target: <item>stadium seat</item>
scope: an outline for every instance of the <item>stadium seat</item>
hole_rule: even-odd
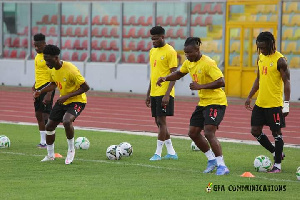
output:
[[[40,30],[41,33],[47,36],[48,34],[47,30],[47,26],[43,26]]]
[[[116,55],[113,53],[112,52],[109,56],[108,61],[111,62],[115,62],[116,60]]]
[[[67,24],[66,20],[66,16],[64,15],[62,15],[61,18],[61,23],[62,25],[66,25]]]
[[[202,11],[201,10],[199,14],[206,14],[210,12],[211,12],[211,3],[206,3],[204,6],[203,10]]]
[[[4,52],[4,56],[3,54],[4,58],[8,58],[9,57],[9,53],[10,53],[8,49],[5,49]]]
[[[175,24],[173,22],[173,16],[168,16],[165,21],[164,26],[174,26]]]
[[[101,53],[99,59],[100,62],[106,62],[107,61],[107,57],[106,53]]]
[[[92,50],[100,50],[99,46],[98,45],[98,40],[92,40]]]
[[[32,29],[32,35],[34,35],[38,33],[39,31],[39,27],[35,26],[33,26]]]
[[[69,37],[73,37],[74,36],[73,29],[70,25],[66,30],[65,35],[65,36]]]
[[[28,26],[25,26],[22,32],[18,33],[20,35],[26,35],[27,37],[28,33]]]
[[[70,59],[70,55],[68,51],[65,51],[62,55],[62,60],[64,60],[69,61]]]
[[[153,46],[152,41],[149,41],[147,44],[145,51],[149,51]]]
[[[12,45],[12,47],[19,48],[20,46],[20,39],[21,38],[17,37],[13,40]]]
[[[300,28],[298,28],[295,30],[295,34],[293,36],[294,39],[296,40],[300,39]]]
[[[100,43],[99,49],[100,48],[102,50],[109,50],[109,48],[107,44],[107,40],[102,40]]]
[[[122,45],[123,51],[129,51],[129,49],[128,48],[125,40],[123,40]]]
[[[287,13],[295,13],[299,12],[300,8],[298,10],[298,2],[290,2],[290,4],[287,9],[287,11],[286,9]]]
[[[131,51],[135,51],[136,50],[136,46],[135,41],[130,41],[128,44],[128,49]]]
[[[286,43],[286,47],[285,47],[283,52],[281,53],[287,54],[292,53],[296,53],[297,49],[297,42],[295,41],[291,41],[287,43],[286,41],[285,45]]]
[[[201,3],[197,4],[196,4],[193,9],[192,12],[192,14],[200,14],[201,10]]]
[[[300,26],[300,14],[299,14],[292,16],[290,25],[295,26]]]
[[[71,16],[68,16],[67,20],[67,24],[71,25],[75,25],[76,23],[74,20],[74,15],[69,15]]]
[[[119,50],[117,42],[117,40],[113,40],[111,41],[109,46],[110,50],[117,51]]]
[[[96,62],[98,61],[97,54],[96,52],[92,52],[91,57],[91,61]]]
[[[81,32],[81,27],[79,26],[77,27],[76,27],[74,32],[74,36],[79,37],[83,37],[83,34]]]
[[[50,22],[50,24],[52,24],[56,25],[57,23],[57,15],[52,15]]]
[[[94,27],[92,30],[92,35],[91,33],[92,37],[101,37],[101,34],[99,34],[99,28],[98,27]]]
[[[204,22],[204,26],[212,25],[213,24],[213,20],[211,15],[208,15],[205,20]]]
[[[12,39],[13,38],[9,37],[5,39],[4,44],[5,47],[12,47]]]
[[[136,20],[136,16],[130,16],[130,17],[126,25],[137,25]]]
[[[20,51],[20,53],[18,57],[24,59],[26,56],[26,52],[27,51],[24,50]]]
[[[216,41],[209,41],[207,44],[207,49],[206,47],[207,51],[207,52],[212,53],[212,52],[217,53],[218,49],[218,42]]]
[[[80,46],[80,41],[81,40],[77,39],[74,41],[73,48],[73,49],[77,49],[78,50],[82,49],[81,44]]]
[[[28,39],[27,38],[23,38],[21,42],[21,47],[23,48],[27,48],[28,46]]]
[[[164,26],[163,17],[162,16],[158,16],[156,20],[156,24],[162,26]]]
[[[132,53],[131,55],[130,53],[127,59],[127,63],[136,63],[135,54]]]
[[[78,25],[87,25],[88,24],[88,20],[89,20],[88,16],[85,17],[83,22],[82,17],[84,16],[79,15],[78,17],[77,15],[76,22]]]
[[[145,55],[143,54],[139,54],[137,58],[137,63],[146,63]]]
[[[293,28],[288,28],[284,30],[282,36],[282,38],[283,40],[290,39],[293,37]]]
[[[54,40],[52,39],[50,39],[45,43],[50,44],[54,44]]]
[[[101,25],[109,25],[109,16],[108,15],[104,15],[102,18]]]
[[[92,25],[101,25],[100,16],[98,15],[96,16],[94,16],[92,20]]]
[[[176,26],[177,25],[182,26],[186,26],[187,24],[187,20],[185,19],[184,21],[183,16],[177,16],[175,20],[174,26],[175,25]]]
[[[150,31],[147,30],[147,33],[144,27],[141,27],[138,31],[136,36],[138,37],[145,38],[150,38]]]
[[[137,37],[135,33],[136,31],[135,27],[131,27],[128,32],[127,35],[124,35],[125,38],[136,38]]]
[[[113,27],[110,32],[110,36],[116,38],[120,37],[119,36],[118,32],[118,28],[117,27]]]
[[[83,34],[83,37],[88,37],[88,31],[89,31],[88,27],[85,27],[82,34]]]
[[[289,26],[290,15],[286,14],[283,14],[282,17],[282,25],[287,26]]]
[[[74,61],[78,61],[79,59],[79,57],[78,52],[73,52],[72,55],[71,60]]]
[[[88,55],[87,56],[87,52],[83,52],[80,57],[80,61],[85,61],[85,59],[86,59]]]
[[[108,28],[107,27],[103,27],[101,31],[101,36],[104,37],[110,37],[109,33],[108,32]]]
[[[204,26],[203,20],[202,19],[202,15],[201,17],[200,15],[196,17],[194,21],[194,23],[193,21],[191,25],[194,26]]]
[[[112,16],[109,23],[111,25],[119,25],[118,16]]]
[[[57,36],[56,29],[56,27],[55,26],[51,26],[49,30],[48,36]]]
[[[142,40],[138,42],[137,45],[136,50],[139,51],[144,51],[145,49],[145,42],[146,41]]]
[[[70,39],[67,39],[65,42],[64,47],[63,45],[63,49],[73,49],[72,42]]]
[[[41,21],[36,22],[37,25],[48,24],[50,24],[49,17],[49,15],[45,15],[43,16]]]
[[[210,13],[213,14],[223,14],[222,5],[221,3],[216,3],[216,4],[212,12]]]
[[[84,40],[83,40],[81,45],[82,49],[87,50],[88,48],[88,40],[86,39]]]
[[[137,21],[137,25],[144,26],[146,26],[145,17],[146,16],[140,16]]]
[[[258,18],[258,22],[267,22],[268,18],[267,15],[262,15]]]
[[[178,38],[185,39],[186,38],[185,33],[183,28],[179,28],[176,33],[176,37]]]
[[[292,57],[289,63],[289,67],[294,68],[299,68],[300,66],[300,57],[299,56],[295,56],[293,57]]]
[[[146,23],[147,26],[151,26],[153,23],[153,17],[151,16],[149,16]]]
[[[12,50],[9,57],[12,58],[17,58],[18,51],[14,49],[15,50]]]

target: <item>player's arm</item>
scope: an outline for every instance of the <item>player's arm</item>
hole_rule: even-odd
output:
[[[32,90],[34,93],[35,89],[35,83],[36,83],[35,81],[32,87]]]
[[[161,83],[167,81],[174,81],[178,80],[187,74],[185,73],[183,73],[178,70],[174,72],[173,72],[167,76],[165,77],[160,77],[157,82],[156,85],[161,86]]]
[[[171,92],[174,86],[176,81],[170,81],[169,84],[168,88],[162,100],[162,106],[167,105],[169,103],[170,95]],[[170,71],[172,73],[176,71],[177,67],[173,67],[175,68],[171,68]]]
[[[70,98],[81,94],[86,92],[90,89],[89,85],[85,82],[82,84],[81,84],[79,89],[66,95],[60,97],[57,101],[58,103],[62,103],[66,101],[66,100]]]
[[[146,97],[145,103],[147,107],[150,107],[151,104],[150,99],[150,95],[151,85],[151,81],[149,81],[149,84]]]
[[[54,90],[55,90],[56,86],[57,87],[55,83],[54,82],[50,82],[48,85],[40,90],[38,90],[34,91],[33,95],[35,98],[39,97],[41,93],[50,92]]]
[[[289,112],[289,108],[290,92],[290,73],[286,60],[284,58],[280,58],[277,62],[277,65],[281,75],[282,81],[283,79],[284,87],[284,103],[282,113],[283,111],[284,116],[287,116]]]
[[[257,76],[254,82],[251,90],[245,102],[245,107],[246,109],[251,111],[253,109],[250,104],[251,102],[251,100],[255,93],[258,91],[259,87],[259,80],[260,76],[259,72],[259,68],[258,66],[257,72]],[[257,64],[258,62],[259,57],[257,60]]]
[[[223,87],[225,87],[225,82],[223,77],[220,77],[220,78],[210,83],[205,84],[201,84],[201,85],[194,81],[191,83],[190,84],[190,89],[193,90],[210,89],[215,89]]]

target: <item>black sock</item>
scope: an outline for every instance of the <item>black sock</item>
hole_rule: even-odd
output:
[[[274,137],[275,141],[275,163],[281,163],[282,157],[282,155],[284,143],[282,139],[282,135],[278,135],[277,137]]]
[[[275,152],[275,148],[269,140],[267,136],[265,134],[261,133],[262,134],[257,137],[256,138],[259,143],[266,149],[272,153]]]

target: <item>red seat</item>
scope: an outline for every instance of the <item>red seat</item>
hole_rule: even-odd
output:
[[[135,27],[131,27],[129,30],[127,35],[124,35],[125,38],[136,38],[137,37],[135,33],[136,31]]]
[[[67,51],[63,53],[62,56],[62,60],[68,60],[66,61],[70,60],[70,58],[69,51],[68,53]]]
[[[93,52],[91,56],[91,61],[96,62],[98,61],[97,54],[96,52]]]
[[[50,24],[49,17],[49,15],[44,15],[42,18],[42,20],[37,22],[38,25],[43,24]]]
[[[109,49],[110,47],[110,50],[118,51],[119,50],[117,42],[117,40],[113,40],[111,41],[109,47],[110,45]]]
[[[57,36],[56,29],[55,25],[54,27],[53,25],[52,27],[50,27],[48,35],[51,36]]]
[[[28,26],[24,27],[24,28],[23,32],[20,32],[19,35],[28,35]]]
[[[203,9],[204,10],[199,13],[200,14],[205,14],[211,12],[211,3],[206,3]]]
[[[136,21],[136,17],[135,16],[131,16],[128,21],[127,25],[137,25]]]
[[[149,41],[146,47],[145,51],[149,51],[153,46],[152,41]]]
[[[11,37],[7,37],[9,38],[6,38],[4,42],[4,46],[8,47],[12,47],[12,41]]]
[[[20,47],[20,38],[18,37],[14,39],[12,43],[12,47],[16,47],[16,48]]]
[[[99,50],[100,48],[98,46],[98,40],[92,40],[92,49],[95,50]]]
[[[223,14],[222,5],[221,3],[217,3],[214,8],[212,12],[210,12],[210,14],[214,14],[218,13],[219,14]]]
[[[196,13],[200,14],[201,10],[201,3],[197,4],[196,4],[192,11],[192,14],[196,14]]]
[[[83,34],[81,32],[81,27],[79,26],[80,27],[76,27],[74,32],[74,36],[81,37],[83,37]]]
[[[43,26],[40,30],[41,33],[47,36],[48,34],[47,30],[47,26]]]
[[[16,50],[12,50],[9,57],[12,58],[17,58],[18,51]]]
[[[78,15],[76,18],[75,24],[76,23],[78,25],[84,25],[88,24],[88,16],[86,16],[84,21],[81,19],[83,19],[82,15]]]
[[[109,33],[108,32],[108,28],[107,27],[103,27],[101,31],[101,36],[104,37],[110,37]]]
[[[156,24],[159,25],[164,26],[163,19],[163,17],[162,16],[158,16],[156,20]]]
[[[145,17],[146,16],[140,16],[137,21],[137,25],[139,25],[146,26]]]
[[[100,16],[98,15],[96,16],[94,16],[92,21],[92,25],[101,25],[100,18]]]
[[[123,51],[129,51],[129,48],[128,48],[125,40],[123,40],[123,46],[122,44],[123,48]]]
[[[69,39],[67,40],[66,40],[64,45],[63,48],[64,49],[73,49],[72,45],[72,41]]]
[[[22,50],[19,55],[19,58],[23,58],[23,60],[26,56],[26,51],[24,50]]]
[[[80,40],[78,39],[76,39],[73,45],[73,49],[78,49],[78,50],[82,49],[81,45],[80,44]]]
[[[166,33],[166,37],[172,38],[176,38],[176,36],[175,36],[173,28],[169,28]]]
[[[177,38],[185,39],[186,37],[184,31],[184,30],[185,29],[181,28],[177,30],[176,35]]]
[[[47,44],[54,44],[54,40],[52,39],[51,39],[47,41]]]
[[[107,45],[107,40],[102,40],[100,43],[100,49],[103,50],[109,50],[109,47]]]
[[[101,35],[99,33],[99,28],[98,27],[94,27],[92,30],[92,35],[91,33],[92,37],[100,37]]]
[[[61,16],[61,21],[62,25],[63,25],[67,24],[66,20],[66,16],[64,15]]]
[[[135,51],[136,50],[136,46],[135,41],[130,41],[128,45],[128,49],[131,51]]]
[[[81,45],[82,49],[87,50],[88,48],[88,40],[86,39],[87,40],[83,40]]]
[[[113,27],[110,32],[110,36],[116,38],[120,37],[119,36],[118,32],[118,28],[117,27]]]
[[[197,16],[194,21],[194,23],[193,21],[191,25],[194,26],[204,26],[203,19],[202,21],[202,16]]]
[[[84,38],[85,37],[88,37],[88,30],[89,32],[88,27],[85,27],[82,34]]]
[[[145,28],[143,27],[141,27],[138,31],[136,36],[138,37],[145,38],[149,38],[150,36],[150,32],[148,31],[147,30],[147,34]]]
[[[73,37],[74,36],[73,29],[71,26],[67,28],[66,31],[65,35],[69,37]]]
[[[138,42],[136,50],[139,51],[144,51],[145,49],[145,42],[146,41],[142,40]]]
[[[79,57],[78,52],[73,52],[71,59],[73,61],[78,61]]]
[[[35,27],[32,27],[32,35],[34,35],[38,33],[39,32],[39,28],[37,26],[33,26]]]
[[[134,54],[130,54],[127,59],[127,62],[130,63],[136,63],[135,55]]]
[[[145,55],[143,54],[139,54],[137,58],[137,63],[146,63]]]
[[[153,17],[151,16],[149,16],[147,20],[146,25],[148,26],[152,25],[153,21]]]
[[[50,24],[55,24],[56,26],[57,22],[57,15],[53,15],[51,18]]]
[[[87,52],[83,52],[85,53],[82,53],[80,57],[80,61],[85,61],[85,59],[86,59],[88,55],[87,56]]]
[[[10,50],[6,49],[4,51],[4,58],[8,58],[9,56],[9,51]]]
[[[116,60],[116,55],[113,53],[112,52],[109,56],[109,57],[108,61],[111,62],[115,62]]]
[[[99,59],[100,62],[106,62],[107,60],[107,58],[106,53],[101,53]]]
[[[104,25],[109,25],[109,16],[107,15],[103,16],[102,19],[101,24]]]
[[[171,26],[173,26],[174,25],[173,20],[173,16],[168,16],[165,21],[164,25]]]
[[[210,15],[206,17],[204,24],[204,26],[211,25],[213,24],[213,20],[211,15]]]
[[[71,15],[67,18],[67,24],[71,25],[75,25],[77,23],[74,21],[74,17],[75,16]]]
[[[118,18],[118,16],[112,16],[109,24],[112,25],[119,25]]]
[[[174,25],[176,26],[177,25],[182,26],[186,26],[187,24],[187,20],[185,20],[184,21],[183,16],[178,16],[175,21]]]
[[[21,43],[21,47],[26,48],[28,47],[28,39],[27,38],[23,38]]]

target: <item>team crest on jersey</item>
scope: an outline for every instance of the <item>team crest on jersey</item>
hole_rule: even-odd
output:
[[[66,78],[63,78],[63,81],[66,82],[67,81]]]
[[[201,72],[200,68],[198,71],[199,75]]]
[[[270,66],[271,68],[274,64],[272,61],[270,64]]]
[[[164,60],[164,56],[161,56],[161,60]]]

